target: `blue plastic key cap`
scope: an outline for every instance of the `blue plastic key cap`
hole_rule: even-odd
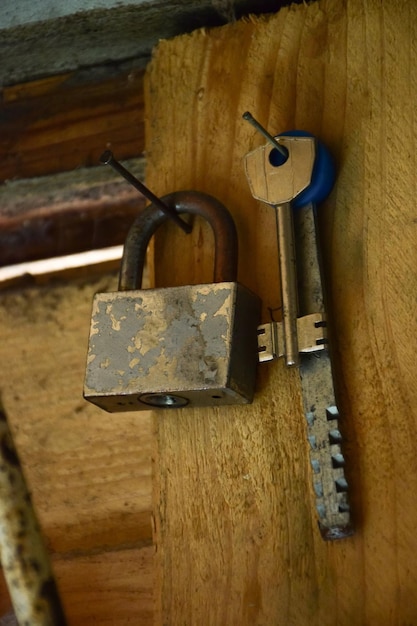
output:
[[[292,204],[293,208],[299,208],[310,203],[318,204],[324,200],[329,194],[334,184],[336,173],[334,163],[330,153],[324,144],[320,141],[316,139],[315,144],[316,151],[311,181],[308,187],[293,199]],[[306,131],[300,130],[293,130],[282,133],[276,137],[309,137],[314,138],[314,135]],[[281,164],[277,155],[282,158],[277,149],[272,147],[270,158],[271,164],[277,163],[277,167]]]

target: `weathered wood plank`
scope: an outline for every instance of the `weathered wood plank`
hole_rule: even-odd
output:
[[[199,28],[216,26],[251,12],[259,13],[276,10],[289,0],[150,0],[142,2],[89,3],[85,6],[72,4],[64,8],[55,6],[52,14],[40,5],[31,12],[31,17],[36,16],[33,23],[25,23],[28,15],[23,11],[6,11],[1,20],[4,29],[0,31],[2,41],[2,63],[0,67],[0,85],[8,85],[87,67],[128,59],[135,59],[144,67],[149,60],[153,46],[160,40]]]
[[[0,311],[2,331],[2,389],[11,425],[15,430],[16,443],[33,493],[34,502],[45,530],[51,550],[58,553],[85,552],[96,548],[149,543],[151,536],[151,452],[152,430],[150,419],[146,413],[120,417],[104,413],[83,400],[82,390],[93,292],[116,287],[116,276],[107,276],[96,281],[47,289],[35,288],[3,295]]]
[[[417,483],[415,351],[417,237],[415,228],[416,142],[414,106],[417,96],[415,75],[417,7],[411,0],[395,3],[325,0],[309,5],[284,9],[270,19],[253,20],[160,43],[148,72],[147,102],[149,160],[147,182],[160,194],[189,187],[211,193],[228,206],[236,219],[240,240],[239,279],[260,294],[264,303],[264,321],[268,321],[268,309],[279,308],[276,247],[273,212],[252,200],[242,168],[242,156],[263,141],[240,117],[247,108],[274,133],[301,127],[318,135],[332,150],[340,170],[336,187],[320,214],[336,342],[336,372],[357,533],[350,539],[330,544],[322,542],[315,520],[298,374],[279,363],[264,366],[259,373],[259,390],[252,407],[177,411],[157,416],[159,451],[157,466],[157,545],[160,623],[179,624],[293,625],[414,624],[417,613],[417,533]],[[211,237],[205,225],[198,222],[187,242],[184,235],[168,225],[156,242],[155,268],[158,286],[211,280]],[[181,255],[165,253],[181,248]]]
[[[140,626],[148,626],[153,622],[154,608],[154,547],[147,547],[139,549],[120,550],[80,557],[64,558],[54,558],[53,567],[63,601],[68,624],[76,626],[93,624],[97,626],[134,624]],[[12,611],[10,600],[1,576],[0,581],[0,619]]]
[[[86,250],[123,244],[128,229],[139,209],[144,206],[144,198],[109,168],[85,166],[98,165],[99,156],[106,149],[111,148],[118,159],[141,155],[143,151],[143,71],[131,66],[128,72],[126,65],[76,72],[3,89],[0,107],[0,182],[5,183],[0,186],[0,266],[74,253]],[[142,177],[143,159],[130,159],[129,166],[137,176]]]
[[[142,195],[108,167],[98,166],[37,178],[9,182],[0,187],[0,266],[63,255],[123,244],[131,224],[146,201]],[[131,159],[125,164],[134,175],[141,179],[144,174],[144,159]]]
[[[98,163],[99,156],[106,149],[111,148],[118,158],[137,157],[143,152],[143,70],[132,67],[128,71],[124,69],[105,77],[99,68],[94,72],[74,72],[2,89],[0,107],[0,181],[16,178],[26,178],[70,170]]]
[[[66,560],[56,559],[53,565],[64,602],[64,606],[70,626],[76,626],[93,624],[99,626],[114,625],[127,626],[131,624],[137,626],[149,626],[153,623],[154,609],[154,593],[153,589],[154,577],[154,547],[140,549],[122,550]]]

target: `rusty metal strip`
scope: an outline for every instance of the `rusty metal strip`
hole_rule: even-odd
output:
[[[0,403],[0,553],[2,567],[18,623],[22,625],[39,626],[65,626],[66,622],[53,575],[48,554],[25,480],[20,462],[12,437],[5,411]]]

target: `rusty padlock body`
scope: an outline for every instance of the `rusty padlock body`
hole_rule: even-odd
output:
[[[261,299],[236,281],[237,269],[237,236],[234,221],[226,208],[210,195],[190,191],[173,193],[162,199],[180,214],[199,215],[208,221],[213,229],[215,244],[214,283],[166,288],[140,289],[147,246],[158,227],[169,218],[160,209],[151,204],[141,213],[132,226],[126,239],[120,274],[119,292],[97,294],[94,298],[84,392],[84,398],[110,412],[144,410],[152,408],[177,408],[185,406],[215,406],[251,403],[254,393],[257,362],[257,329],[260,315]]]

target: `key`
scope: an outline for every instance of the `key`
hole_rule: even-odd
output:
[[[273,137],[249,114],[243,116],[267,137],[268,143],[247,154],[244,161],[246,175],[253,197],[274,207],[276,215],[281,287],[282,322],[272,322],[259,327],[259,361],[272,360],[283,356],[288,367],[299,367],[302,388],[314,492],[320,531],[324,539],[337,539],[352,535],[352,530],[341,442],[328,343],[324,292],[318,245],[315,204],[322,201],[330,191],[334,180],[334,169],[326,149],[310,135],[297,131]]]
[[[287,366],[299,366],[299,355],[297,335],[297,316],[298,310],[296,272],[296,261],[291,202],[310,185],[315,157],[315,143],[313,137],[288,137],[279,139],[279,143],[285,150],[284,156],[276,147],[271,148],[268,144],[246,155],[245,163],[246,175],[254,197],[275,207],[276,213],[279,259],[283,324],[284,352]]]

